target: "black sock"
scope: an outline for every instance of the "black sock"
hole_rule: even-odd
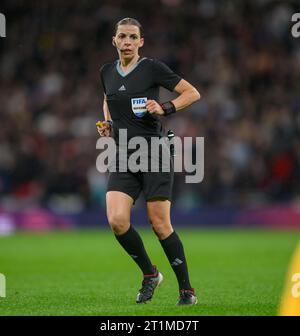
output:
[[[179,237],[175,231],[165,239],[160,241],[160,242],[169,261],[177,278],[179,286],[179,289],[192,289],[189,279],[187,264],[182,243]]]
[[[154,273],[154,269],[146,251],[142,240],[140,236],[131,225],[129,229],[125,234],[119,235],[114,234],[116,238],[121,245],[137,264],[142,271],[144,275],[149,275]]]

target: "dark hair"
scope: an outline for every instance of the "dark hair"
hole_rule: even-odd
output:
[[[144,35],[143,27],[142,26],[136,19],[130,18],[124,18],[117,22],[117,24],[115,26],[115,35],[116,35],[117,30],[120,25],[133,25],[138,27],[140,32],[140,36],[143,37]]]

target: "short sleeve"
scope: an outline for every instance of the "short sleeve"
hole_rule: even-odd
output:
[[[176,86],[182,78],[171,70],[166,64],[155,59],[153,59],[154,77],[154,83],[165,88],[171,91],[173,91]]]
[[[106,91],[104,79],[104,70],[106,66],[106,64],[104,64],[100,69],[100,78],[103,90],[106,95]]]

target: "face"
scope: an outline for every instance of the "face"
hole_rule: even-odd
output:
[[[139,27],[138,27],[134,25],[119,25],[115,36],[113,36],[113,40],[117,49],[118,49],[119,55],[123,58],[132,58],[136,55],[138,54],[138,49],[143,46],[144,42],[144,40],[140,35]]]

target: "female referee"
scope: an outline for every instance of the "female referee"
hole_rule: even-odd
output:
[[[115,34],[112,38],[112,44],[116,47],[119,59],[113,63],[103,65],[100,71],[104,95],[103,109],[105,120],[98,130],[100,136],[113,136],[118,139],[119,130],[126,129],[129,139],[135,136],[141,136],[148,141],[153,137],[161,137],[165,134],[159,117],[166,117],[190,105],[200,99],[200,94],[191,84],[177,75],[163,63],[157,60],[139,56],[139,48],[144,45],[143,31],[140,23],[132,18],[124,18],[115,25]],[[178,281],[179,289],[179,296],[178,305],[193,305],[197,303],[197,298],[189,278],[188,269],[183,246],[179,237],[172,227],[170,217],[171,197],[174,173],[172,168],[170,172],[147,172],[118,171],[109,173],[106,201],[108,221],[118,241],[139,267],[143,274],[142,286],[137,295],[136,303],[145,303],[151,299],[155,290],[163,280],[163,276],[152,263],[146,251],[140,236],[130,223],[131,208],[142,190],[145,197],[149,220],[169,261]],[[160,86],[179,93],[177,98],[171,101],[160,104],[158,100]],[[143,100],[134,100],[139,97]],[[141,106],[144,100],[145,105]]]

